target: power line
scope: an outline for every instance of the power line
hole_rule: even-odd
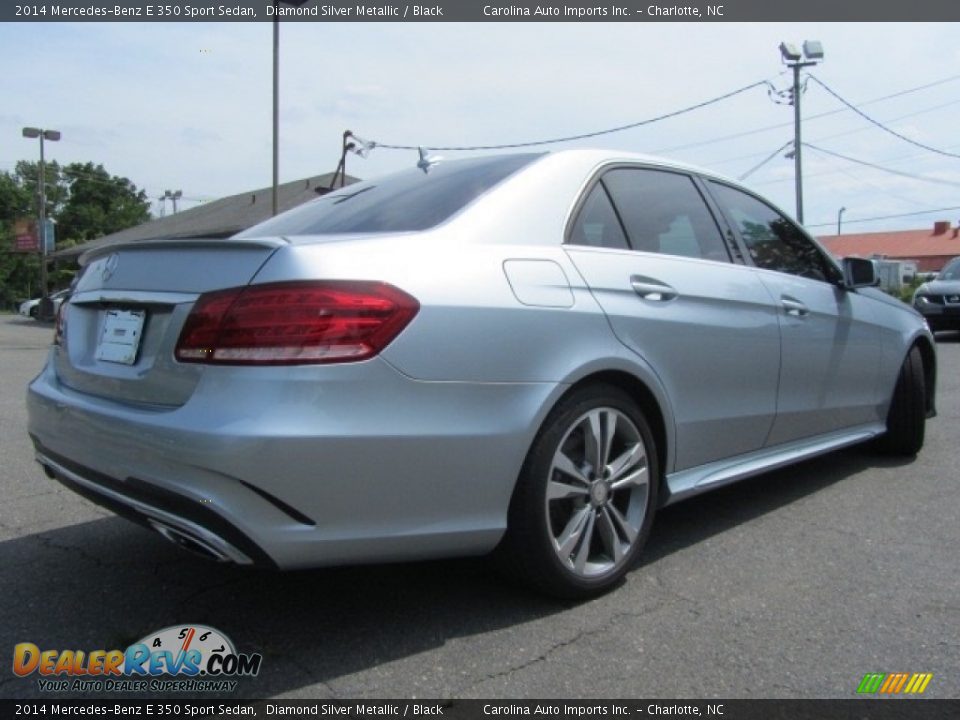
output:
[[[886,121],[892,123],[907,119],[955,105],[960,103],[960,98],[953,100],[892,118]],[[816,141],[830,140],[855,134],[869,130],[870,128],[861,127],[817,138]]]
[[[801,143],[806,147],[818,152],[838,158],[860,165],[868,167],[892,174],[912,179],[931,183],[956,187],[960,187],[960,182],[953,181],[910,173],[889,168],[873,163],[855,158],[819,147],[808,143]]]
[[[859,115],[874,125],[888,133],[908,143],[937,154],[960,159],[960,154],[951,153],[925,144],[908,137],[886,126],[865,113],[857,107],[842,97],[814,75],[807,76],[818,84],[831,95]]]
[[[960,104],[960,98],[912,112],[895,118],[891,118],[888,122],[895,122],[912,117],[945,108],[953,105]],[[748,154],[714,161],[705,164],[710,167],[714,167],[742,160],[746,160],[763,156],[763,153],[755,153]],[[861,127],[839,133],[819,137],[814,139],[815,142],[834,139],[862,132],[870,129]],[[777,126],[784,127],[791,125],[793,123],[788,123]],[[831,111],[834,113],[843,112],[843,110]],[[948,149],[954,146],[947,146]],[[807,177],[814,177],[813,174]],[[914,157],[917,155],[911,155],[910,157]]]
[[[899,162],[925,156],[925,153],[917,153],[916,152],[903,155],[898,155],[894,157],[885,158],[879,161],[885,163]],[[777,184],[792,181],[792,178],[776,178],[778,179],[766,180],[753,183],[755,187]],[[814,173],[806,174],[805,177],[810,178],[821,177],[835,174],[841,171],[837,169],[833,169]],[[960,147],[960,145],[951,145],[947,148],[953,148]],[[751,157],[758,155],[754,153]]]
[[[106,180],[84,174],[83,181],[100,185],[115,185],[110,180]],[[189,202],[203,203],[218,199],[212,196],[196,197],[191,197],[183,196],[178,200],[185,200]],[[37,186],[40,182],[37,178],[31,177],[22,178],[24,185],[31,189]],[[146,187],[139,187],[132,181],[129,182],[135,188],[137,193],[143,192],[147,194],[147,200],[153,200],[153,199]],[[122,179],[131,180],[128,178],[120,178]]]
[[[655,154],[673,152],[702,146],[733,139],[750,136],[760,132],[794,126],[792,122],[787,122],[762,127],[683,145],[653,150]],[[869,105],[927,89],[960,79],[960,75],[954,75],[933,82],[910,88],[862,102],[861,105]],[[819,113],[805,118],[806,122],[823,118],[844,112],[843,108]]]
[[[844,225],[858,223],[907,217],[958,210],[960,210],[960,206],[953,206],[949,207],[933,209],[906,213],[902,213],[856,219],[844,219]],[[830,220],[832,221],[813,224],[805,224],[806,228],[832,226],[836,225],[836,220]]]
[[[730,98],[757,87],[766,86],[769,92],[772,86],[768,80],[762,80],[738,89],[696,104],[658,116],[612,128],[575,135],[535,141],[494,145],[458,146],[423,146],[390,144],[377,142],[371,143],[372,147],[397,150],[417,150],[421,147],[432,150],[443,151],[467,151],[512,149],[539,146],[592,138],[636,128],[688,113]]]
[[[772,153],[759,163],[738,177],[738,181],[742,181],[758,170],[779,155],[780,152],[793,144],[792,139],[779,147]]]
[[[838,167],[837,171],[859,184],[868,186],[873,188],[878,192],[883,194],[897,201],[905,204],[909,206],[916,206],[922,203],[914,199],[909,199],[891,192],[885,188],[867,179],[857,175],[848,169]]]
[[[67,166],[61,165],[53,166],[51,161],[47,167],[48,184],[54,182],[50,179],[52,171],[59,170],[64,180],[70,180],[72,176],[82,177],[85,182],[106,185],[114,185],[114,179],[126,180],[138,191],[147,192],[149,200],[151,196],[145,186],[138,187],[133,181],[126,177],[109,175],[108,179],[101,178],[95,171],[87,171],[71,170],[69,174],[65,171]],[[194,197],[182,196],[179,200],[201,203],[208,202],[218,198],[211,196],[200,196]],[[24,176],[22,180],[34,184],[38,183],[38,178],[31,176]],[[1,164],[15,167],[16,162],[6,161],[0,161]]]

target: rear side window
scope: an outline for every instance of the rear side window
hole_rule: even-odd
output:
[[[621,249],[629,249],[626,237],[606,191],[601,183],[596,183],[584,203],[572,229],[569,240],[570,244]]]
[[[711,191],[730,218],[739,228],[741,236],[755,265],[761,268],[826,282],[836,282],[839,278],[839,272],[812,241],[792,222],[765,203],[745,193],[726,185],[710,181]]]
[[[452,216],[490,189],[541,155],[533,153],[469,159],[436,164],[426,173],[416,167],[384,178],[355,184],[326,195],[241,232],[236,237],[284,236],[421,231],[434,227]]]
[[[674,172],[637,168],[620,168],[607,173],[601,178],[623,222],[632,248],[641,251],[722,261],[730,260],[723,238],[717,225],[692,179],[686,175]]]

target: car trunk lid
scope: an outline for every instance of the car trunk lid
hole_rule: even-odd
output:
[[[63,312],[62,339],[55,351],[54,364],[60,382],[78,392],[132,404],[177,408],[188,400],[203,372],[203,366],[178,363],[172,354],[180,332],[194,302],[201,293],[248,284],[273,252],[287,242],[280,240],[195,240],[139,242],[97,250],[83,256],[84,269]]]

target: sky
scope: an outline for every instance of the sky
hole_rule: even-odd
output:
[[[338,161],[343,130],[380,143],[431,146],[515,143],[585,133],[631,123],[686,107],[764,79],[785,90],[792,80],[777,51],[780,41],[821,40],[826,58],[811,73],[879,122],[920,143],[960,156],[960,46],[956,24],[866,23],[652,23],[286,23],[281,26],[280,77],[280,182],[332,171]],[[62,141],[46,145],[47,157],[62,163],[91,161],[133,181],[155,200],[167,189],[182,190],[181,208],[271,184],[271,23],[0,23],[0,170],[12,170],[17,160],[38,158],[37,141],[20,137],[24,125],[61,130]],[[838,210],[844,206],[844,233],[927,227],[937,219],[960,222],[960,209],[871,222],[858,219],[960,206],[960,160],[916,147],[869,124],[811,81],[802,98],[804,140],[818,147],[926,180],[898,175],[804,149],[804,221],[814,234],[835,233]],[[774,103],[762,86],[683,116],[611,135],[543,148],[601,147],[666,156],[737,179],[793,138],[793,107]],[[781,153],[744,181],[794,216],[794,164]],[[376,148],[367,159],[349,155],[347,172],[364,180],[415,165],[417,153]],[[446,159],[471,154],[440,151]],[[934,83],[932,87],[883,98]]]

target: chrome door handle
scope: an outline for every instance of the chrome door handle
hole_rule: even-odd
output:
[[[788,315],[795,317],[804,317],[809,315],[809,310],[806,305],[799,301],[792,298],[782,297],[781,300],[782,305]]]
[[[640,276],[631,276],[630,282],[633,289],[641,298],[652,301],[659,302],[664,302],[672,300],[679,296],[677,291],[672,287],[652,278]]]

